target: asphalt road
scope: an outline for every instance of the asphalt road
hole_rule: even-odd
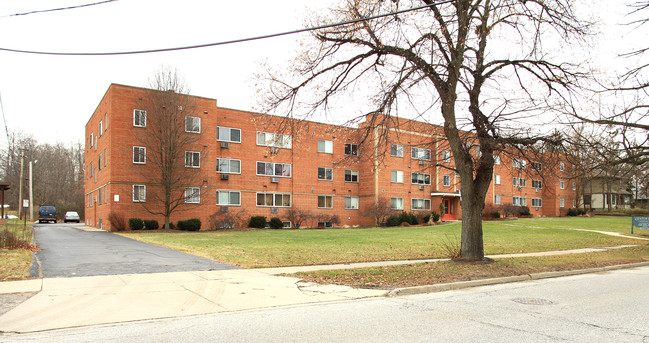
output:
[[[73,227],[79,224],[59,224],[34,224],[34,233],[36,242],[42,249],[35,254],[35,260],[29,273],[34,277],[65,277],[148,273],[229,269],[236,267],[165,248],[140,242],[104,231],[84,231]]]
[[[286,308],[272,308],[261,311],[238,312],[101,326],[1,337],[5,342],[89,342],[93,341],[130,342],[371,342],[583,342],[626,342],[649,343],[649,290],[649,266],[608,272],[489,286],[445,292],[388,298],[371,298],[353,301]]]

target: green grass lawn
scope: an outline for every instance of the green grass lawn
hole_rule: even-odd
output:
[[[248,268],[393,260],[400,260],[450,257],[445,245],[459,246],[461,223],[453,224],[422,227],[406,227],[359,229],[230,231],[220,232],[158,232],[146,231],[119,233],[125,236],[202,256],[222,262]],[[613,237],[596,233],[564,230],[568,227],[622,232],[626,219],[607,217],[605,222],[599,218],[555,218],[484,222],[484,245],[486,254],[516,253],[636,244],[647,244],[642,241],[626,238]]]
[[[597,216],[593,217],[563,217],[541,218],[520,219],[515,221],[507,222],[507,224],[525,226],[538,226],[546,228],[562,228],[585,229],[604,231],[616,232],[630,235],[631,231],[631,217]],[[649,230],[640,230],[635,227],[634,233],[642,235],[649,235]]]

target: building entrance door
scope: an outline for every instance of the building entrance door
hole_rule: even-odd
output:
[[[455,220],[454,207],[454,200],[452,199],[443,199],[444,208],[444,212],[442,215],[442,219],[445,220]]]

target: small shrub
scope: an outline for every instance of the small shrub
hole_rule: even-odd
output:
[[[492,211],[491,213],[490,211],[490,217],[495,219],[499,219],[501,216],[500,212],[496,211]]]
[[[394,215],[387,218],[386,225],[389,226],[398,226],[402,223],[401,222],[400,216],[396,215]]]
[[[440,214],[436,213],[438,212],[433,211],[432,213],[431,211],[431,214],[433,222],[438,222],[440,219]]]
[[[501,205],[500,210],[504,215],[505,217],[512,216],[518,213],[518,207],[511,204],[503,204],[505,205]]]
[[[276,217],[274,217],[270,219],[269,224],[270,228],[273,229],[281,229],[283,228],[283,224],[280,218]]]
[[[127,227],[126,220],[123,215],[115,212],[110,212],[108,218],[111,227],[111,231],[115,232],[124,231],[125,231]]]
[[[421,222],[423,223],[427,223],[429,222],[431,217],[431,213],[428,213],[422,216],[421,217]]]
[[[144,222],[139,218],[129,218],[128,222],[130,230],[142,230],[144,226]]]
[[[531,215],[529,207],[525,206],[523,206],[519,208],[519,210],[518,214],[521,216],[529,216]]]
[[[158,221],[154,220],[143,220],[144,228],[146,230],[156,230],[159,228],[159,224]]]
[[[402,212],[399,217],[401,222],[399,224],[406,222],[411,225],[417,225],[418,223],[417,217],[413,213],[409,212]]]
[[[577,216],[577,210],[572,208],[569,208],[567,212],[567,216]]]
[[[188,231],[199,231],[201,226],[201,222],[200,220],[196,218],[186,220],[182,221],[178,221],[178,222],[177,226],[179,230]]]
[[[577,215],[585,215],[586,213],[587,212],[583,209],[579,208],[578,210],[577,208]]]
[[[265,228],[266,222],[266,218],[263,216],[252,216],[250,219],[248,226],[252,228]]]

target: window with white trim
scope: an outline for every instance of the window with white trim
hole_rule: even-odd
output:
[[[412,199],[411,200],[411,209],[414,210],[430,210],[431,206],[431,200],[429,199],[424,199],[414,198]]]
[[[575,208],[576,208],[576,199],[572,199],[572,207]]]
[[[318,198],[317,208],[324,208],[329,209],[333,208],[333,197],[329,195],[319,195]]]
[[[442,153],[442,161],[446,163],[450,162],[451,158],[451,154],[450,151],[446,150],[443,150]]]
[[[217,158],[217,166],[216,171],[219,173],[223,173],[240,174],[241,172],[241,161],[237,159],[219,158]]]
[[[241,129],[217,126],[217,141],[225,142],[240,143],[241,143]]]
[[[145,164],[146,162],[146,147],[133,146],[133,163],[136,164]]]
[[[90,147],[93,147],[94,145],[94,133],[91,133],[90,136]]]
[[[345,209],[359,209],[359,197],[357,196],[346,196],[345,199]]]
[[[133,126],[136,127],[146,127],[146,111],[142,110],[134,109],[133,116]]]
[[[542,189],[542,180],[532,180],[532,188],[541,189]]]
[[[145,202],[146,198],[146,185],[136,184],[134,184],[132,190],[133,188],[133,202]]]
[[[521,169],[525,169],[526,167],[527,161],[520,159],[513,159],[512,162],[513,168]]]
[[[404,199],[400,197],[392,197],[391,200],[391,209],[396,210],[403,210],[404,208]]]
[[[256,197],[257,199],[257,207],[291,207],[291,194],[279,193],[257,193]]]
[[[349,143],[345,143],[344,148],[344,154],[348,156],[358,156],[358,145],[356,144]]]
[[[420,148],[416,147],[412,147],[411,150],[411,158],[413,159],[430,161],[431,159],[430,149]]]
[[[499,205],[501,204],[501,195],[496,194],[495,196],[494,194],[494,204]]]
[[[103,121],[100,121],[99,125],[99,129],[98,136],[101,137],[103,133]]]
[[[200,152],[189,151],[185,151],[185,167],[196,168],[200,168]]]
[[[531,201],[532,207],[542,207],[542,199],[540,198],[532,198]]]
[[[526,187],[526,179],[524,178],[513,177],[513,178],[512,182],[513,186],[524,187]]]
[[[403,157],[403,153],[404,149],[403,150],[403,145],[393,144],[391,144],[391,156],[398,157]]]
[[[526,206],[526,198],[524,197],[520,197],[514,196],[512,199],[512,204],[515,206]]]
[[[263,176],[284,177],[291,177],[291,164],[287,164],[267,162],[261,162],[257,161],[257,175]]]
[[[560,200],[560,206],[562,209],[565,205],[565,201],[562,197]]]
[[[392,170],[391,173],[391,182],[394,183],[404,183],[404,172],[402,171],[396,170]]]
[[[200,188],[198,187],[186,187],[185,190],[185,203],[193,203],[197,204],[200,203]]]
[[[221,190],[216,192],[216,205],[225,206],[241,206],[241,196],[239,191],[229,191]]]
[[[333,141],[325,140],[318,140],[318,150],[316,150],[320,153],[324,153],[333,154]]]
[[[322,180],[331,181],[333,180],[333,170],[332,168],[322,167],[318,167],[318,180]]]
[[[494,184],[496,185],[500,185],[501,183],[501,176],[497,174],[495,174],[494,177]]]
[[[560,162],[559,167],[559,168],[562,173],[565,169],[565,164],[562,162]]]
[[[357,170],[345,170],[345,182],[351,182],[358,183],[359,175],[359,171]]]
[[[577,184],[578,183],[574,182],[572,184],[572,190],[576,190],[577,186]]]
[[[451,184],[450,177],[451,179],[450,175],[443,175],[443,186],[449,187]]]
[[[420,173],[413,173],[415,172],[411,173],[411,183],[413,184],[430,185],[431,183],[430,174]]]
[[[201,131],[201,118],[199,117],[187,116],[185,118],[185,131],[191,133],[200,133]]]
[[[540,173],[542,170],[542,163],[538,162],[531,162],[532,169],[538,173]]]
[[[496,165],[500,165],[501,163],[501,159],[500,155],[494,155],[494,164]]]
[[[565,182],[564,180],[560,180],[560,189],[563,189],[561,190],[565,189]]]
[[[292,136],[274,133],[261,132],[257,132],[257,145],[271,147],[291,149],[292,147]]]

